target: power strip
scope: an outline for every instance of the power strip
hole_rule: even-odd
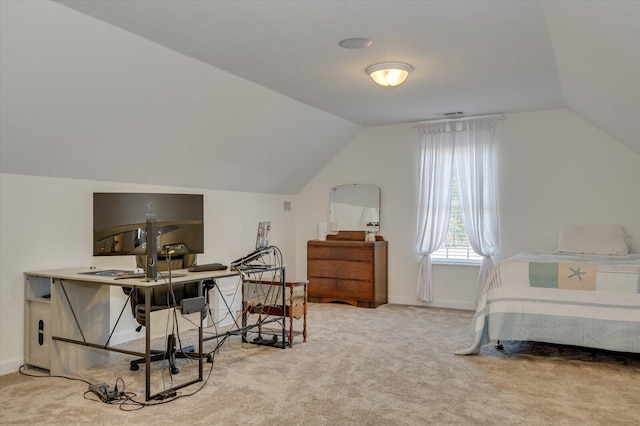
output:
[[[163,400],[177,396],[177,392],[173,389],[168,389],[166,390],[161,392],[156,395],[153,399],[159,400]]]
[[[89,390],[99,397],[102,402],[108,403],[119,399],[122,394],[121,392],[117,392],[113,390],[110,390],[108,385],[104,383],[98,383],[100,384],[89,385]]]

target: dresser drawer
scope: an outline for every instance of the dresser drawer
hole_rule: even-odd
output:
[[[313,259],[349,260],[362,261],[366,261],[373,262],[373,245],[370,247],[365,246],[356,250],[352,247],[342,247],[334,245],[328,246],[310,246],[308,248],[308,258]]]
[[[364,242],[364,231],[347,231],[356,234],[357,240],[351,235],[346,235],[351,238],[343,238],[342,232],[334,239],[324,241],[312,240],[307,243],[307,277],[309,281],[308,294],[308,300],[315,303],[321,303],[342,302],[361,307],[374,308],[387,302],[387,251],[388,243],[381,239],[374,242]]]
[[[335,298],[336,300],[351,299],[372,300],[373,296],[373,288],[371,282],[328,278],[313,278],[309,277],[308,292],[309,297]]]
[[[362,261],[334,260],[316,259],[308,264],[308,275],[310,279],[312,277],[350,279],[357,280],[362,280],[370,282],[373,280],[373,266],[371,262]]]

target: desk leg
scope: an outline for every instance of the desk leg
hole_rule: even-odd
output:
[[[146,401],[149,401],[151,397],[150,378],[151,372],[151,349],[150,345],[151,335],[150,325],[151,299],[152,287],[144,287],[145,295],[145,318],[147,319],[147,323],[145,329],[145,387]]]
[[[304,303],[303,312],[303,342],[307,342],[307,305],[308,289],[308,285],[306,282],[303,287],[304,289],[304,294],[303,305]]]
[[[294,287],[292,284],[289,288],[290,292],[289,302],[289,306],[283,305],[285,309],[288,308],[289,316],[289,347],[292,348],[293,346],[293,331],[294,309],[293,300],[294,302]]]
[[[204,354],[203,345],[203,321],[207,321],[206,320],[206,316],[204,320],[199,315],[198,340],[198,347],[199,347],[198,351],[199,359],[198,357],[199,367],[199,381],[203,381],[203,365],[204,361],[203,358]],[[204,282],[200,281],[198,284],[198,296],[203,296],[204,286]]]
[[[242,302],[242,319],[241,324],[243,332],[242,333],[242,342],[245,343],[247,342],[247,331],[246,326],[247,328],[248,308],[248,304],[246,300],[246,294],[245,296],[246,289],[245,284],[246,286],[244,275],[241,275],[241,280]]]
[[[286,309],[286,268],[282,266],[281,273],[281,279],[282,309],[282,349],[285,349],[287,347],[287,343],[285,340],[287,336],[287,327],[286,320],[287,322]],[[289,336],[289,340],[288,345],[291,346],[292,342],[291,336]]]

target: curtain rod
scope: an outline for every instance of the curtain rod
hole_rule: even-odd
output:
[[[412,123],[412,127],[416,127],[422,124],[440,123],[449,122],[464,121],[476,119],[487,118],[495,118],[502,121],[505,117],[501,114],[490,114],[492,115],[487,115],[471,116],[458,118],[446,119],[442,119],[426,120]]]

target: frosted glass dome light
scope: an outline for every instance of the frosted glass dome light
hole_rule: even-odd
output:
[[[367,67],[366,71],[377,84],[384,87],[393,87],[402,84],[413,70],[413,67],[409,64],[397,62],[389,62],[387,63],[381,63],[372,65]]]

